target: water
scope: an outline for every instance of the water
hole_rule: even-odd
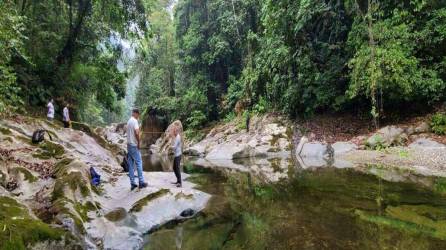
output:
[[[295,166],[285,170],[273,166],[275,161],[270,161],[273,171],[286,171],[287,178],[276,182],[267,182],[257,173],[236,171],[225,169],[207,169],[195,167],[186,164],[185,171],[193,173],[189,180],[199,184],[199,189],[214,195],[206,209],[198,216],[180,224],[167,225],[148,236],[146,249],[446,249],[446,182],[443,178],[423,177],[399,170],[390,171],[374,166],[361,167],[357,170],[349,169],[321,168],[310,170],[302,170]]]

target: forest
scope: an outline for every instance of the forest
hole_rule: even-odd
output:
[[[213,121],[229,119],[250,113],[280,112],[292,118],[309,117],[315,114],[348,112],[367,116],[377,124],[389,113],[399,113],[408,109],[427,109],[443,103],[446,97],[446,0],[382,0],[178,0],[123,0],[111,1],[89,0],[4,0],[0,5],[2,14],[0,20],[0,114],[7,115],[39,109],[52,97],[59,106],[67,102],[72,104],[76,119],[89,123],[104,124],[122,120],[125,113],[126,79],[137,73],[140,78],[133,105],[144,110],[155,109],[172,120],[179,119],[190,129],[198,129]],[[125,71],[119,68],[123,52],[121,40],[129,41],[135,49],[135,54]]]

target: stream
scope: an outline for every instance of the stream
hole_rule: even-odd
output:
[[[146,236],[146,249],[446,249],[446,182],[444,178],[418,176],[407,171],[389,170],[381,166],[371,166],[343,169],[328,167],[304,170],[294,164],[286,170],[286,178],[276,182],[267,182],[257,174],[223,168],[206,168],[194,166],[194,160],[187,160],[184,166],[184,171],[190,174],[189,180],[197,184],[199,189],[213,195],[205,210],[192,219],[179,223],[171,223]],[[145,171],[170,171],[170,163],[168,159],[161,160],[153,156],[144,156]],[[283,169],[271,166],[272,171],[284,171]],[[250,168],[251,161],[246,161],[244,165]]]

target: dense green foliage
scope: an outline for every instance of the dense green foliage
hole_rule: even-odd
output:
[[[3,14],[0,20],[0,114],[7,115],[24,104],[27,110],[44,110],[49,99],[53,97],[56,102],[56,111],[60,116],[62,107],[66,103],[71,103],[74,118],[93,123],[109,122],[116,119],[122,111],[123,105],[122,99],[125,95],[125,83],[126,75],[116,67],[122,51],[119,41],[124,38],[135,39],[146,32],[146,17],[153,1],[133,0],[105,1],[93,0],[47,0],[41,1],[5,0],[0,2],[0,9]]]
[[[235,107],[263,112],[269,110],[283,111],[293,117],[310,115],[316,112],[353,110],[359,107],[362,111],[372,110],[371,115],[379,120],[385,111],[398,111],[413,104],[432,105],[444,100],[446,88],[446,2],[441,0],[431,1],[412,0],[402,1],[350,0],[281,0],[277,1],[237,0],[180,0],[176,6],[173,24],[164,8],[158,8],[164,14],[159,17],[153,16],[156,26],[169,27],[164,30],[156,28],[158,35],[151,39],[151,60],[145,60],[147,79],[141,83],[138,102],[166,111],[172,117],[181,119],[191,126],[196,127],[204,123],[203,116],[209,121],[232,115]],[[169,58],[167,71],[165,57]]]
[[[198,129],[210,121],[242,115],[246,109],[254,112],[281,111],[293,117],[328,111],[370,111],[376,122],[388,111],[400,111],[402,107],[433,105],[445,100],[446,86],[446,2],[442,0],[425,1],[419,0],[392,1],[362,0],[195,0],[132,0],[104,1],[94,0],[18,1],[7,0],[0,3],[0,10],[5,14],[0,17],[0,114],[8,114],[23,106],[42,109],[49,98],[55,98],[57,112],[66,101],[72,104],[76,118],[89,123],[103,123],[118,120],[123,112],[126,81],[129,75],[139,77],[141,83],[137,89],[135,107],[160,109],[170,120],[180,119],[189,127]],[[123,55],[123,38],[127,41],[136,52],[130,63],[131,67],[119,70],[117,66]]]
[[[440,113],[438,113],[434,115],[431,120],[431,126],[432,132],[433,132],[439,135],[446,135],[446,114]]]

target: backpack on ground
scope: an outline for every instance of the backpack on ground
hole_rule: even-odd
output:
[[[126,154],[122,161],[121,166],[123,168],[124,172],[129,172],[129,167],[128,158],[128,154]]]
[[[93,167],[90,167],[91,183],[92,185],[97,186],[100,184],[100,178],[101,176],[97,173]]]
[[[32,136],[32,143],[37,144],[41,142],[45,139],[44,137],[45,133],[47,133],[51,141],[52,139],[52,138],[50,134],[47,130],[41,129],[39,129],[35,131]]]

